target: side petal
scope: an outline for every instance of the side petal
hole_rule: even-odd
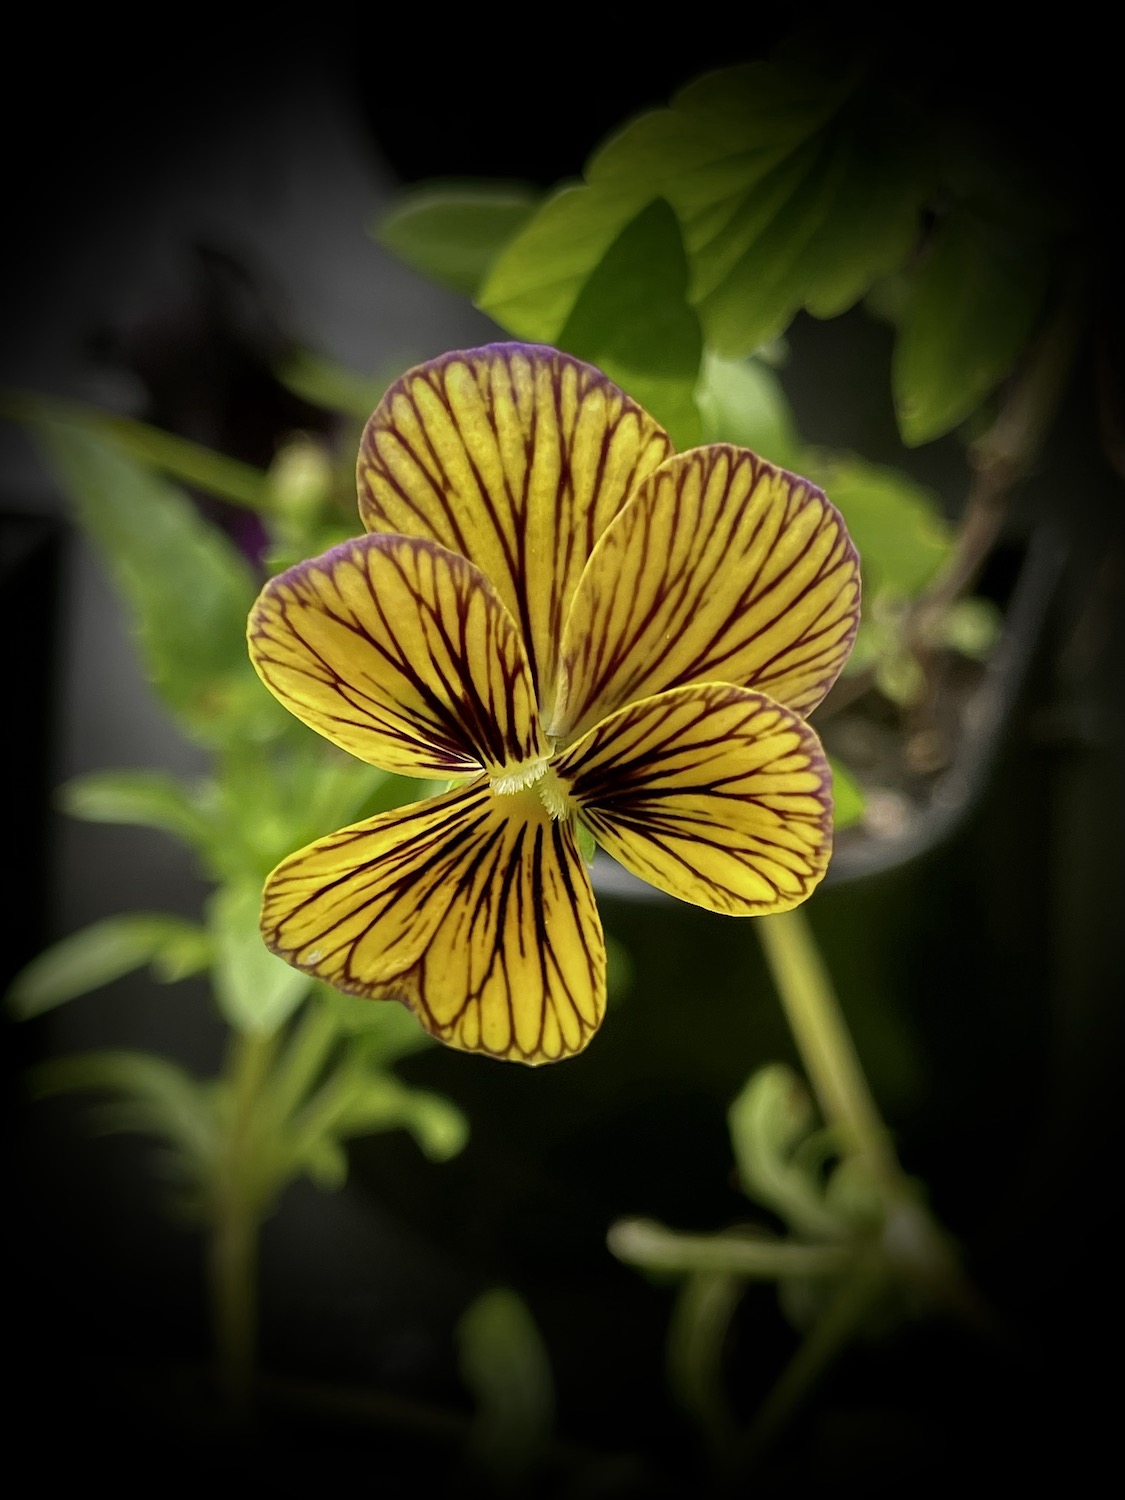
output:
[[[595,368],[550,348],[512,343],[448,354],[409,371],[389,389],[365,428],[358,463],[359,508],[365,529],[429,538],[469,559],[489,577],[522,630],[539,702],[546,713],[553,705],[559,643],[570,600],[595,543],[637,485],[673,451],[669,438],[650,416]]]
[[[429,542],[397,536],[369,536],[341,544],[319,558],[295,566],[267,583],[252,611],[248,631],[250,658],[263,681],[290,711],[335,744],[380,768],[411,775],[457,776],[485,769],[498,773],[547,754],[519,631],[488,580],[463,558]]]
[[[674,689],[617,711],[554,762],[583,820],[600,844],[633,873],[671,895],[718,912],[735,915],[761,915],[786,910],[806,899],[826,871],[832,844],[831,775],[817,735],[797,714],[759,693],[716,683]]]
[[[651,476],[601,537],[582,576],[565,627],[562,650],[564,685],[562,712],[547,726],[558,737],[577,736],[622,705],[690,682],[724,682],[761,691],[805,716],[822,699],[848,657],[859,621],[859,561],[841,517],[819,488],[740,449],[716,444],[673,457]]]
[[[570,821],[553,821],[533,790],[500,797],[482,781],[344,829],[290,856],[270,875],[265,888],[261,923],[266,945],[290,963],[349,993],[405,1002],[432,1035],[453,1047],[532,1064],[553,1061],[583,1050],[601,1021],[605,1005],[605,947],[593,893]]]

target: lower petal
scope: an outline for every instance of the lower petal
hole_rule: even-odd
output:
[[[831,774],[817,735],[798,715],[762,694],[720,683],[671,689],[612,714],[556,760],[554,769],[568,784],[583,821],[606,850],[640,878],[687,902],[732,915],[762,915],[787,910],[805,899],[823,876],[832,850]]]
[[[266,881],[261,926],[267,945],[287,961],[344,991],[376,999],[400,999],[412,1009],[428,1032],[451,1046],[533,1064],[556,1060],[583,1050],[603,1018],[605,999],[605,947],[592,891],[570,822],[552,820],[533,789],[501,797],[480,782],[368,820],[318,841],[286,859]]]

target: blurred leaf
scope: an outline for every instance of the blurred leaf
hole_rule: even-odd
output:
[[[141,1052],[106,1050],[48,1060],[33,1071],[32,1084],[38,1098],[78,1091],[100,1091],[120,1095],[131,1108],[117,1117],[102,1113],[102,1122],[110,1128],[142,1131],[167,1140],[186,1157],[196,1173],[202,1176],[216,1155],[218,1135],[213,1089],[165,1058]]]
[[[386,1065],[433,1045],[433,1039],[421,1026],[414,1014],[403,1004],[393,1001],[373,1000],[347,994],[322,983],[318,988],[318,994],[344,1036],[363,1039],[360,1054],[371,1065]]]
[[[669,1326],[667,1357],[669,1386],[679,1406],[698,1424],[715,1450],[722,1448],[733,1432],[733,1421],[725,1393],[721,1358],[730,1323],[746,1285],[743,1278],[724,1272],[697,1272],[686,1277],[677,1296]]]
[[[219,531],[205,523],[185,496],[90,433],[56,422],[35,422],[34,432],[85,528],[97,544],[130,608],[150,681],[189,732],[209,745],[232,737],[259,738],[269,734],[285,713],[260,685],[248,661],[245,644],[246,617],[257,591],[249,566]]]
[[[1050,269],[1050,249],[1045,239],[1006,231],[963,210],[954,210],[941,225],[919,271],[901,319],[892,361],[892,384],[902,441],[911,447],[937,438],[973,413],[1012,367],[1030,339],[1043,305]]]
[[[258,884],[240,883],[221,887],[208,901],[207,918],[214,942],[213,984],[216,1000],[223,1017],[240,1032],[269,1033],[276,1031],[298,1006],[313,983],[312,978],[281,960],[266,948],[259,927],[261,888]]]
[[[874,677],[877,688],[891,701],[904,708],[916,706],[924,699],[926,691],[926,678],[923,668],[914,655],[904,649],[891,651],[877,659],[874,666]]]
[[[528,220],[541,195],[537,190],[514,182],[461,182],[452,184],[423,184],[401,195],[392,211],[379,221],[375,238],[405,263],[441,285],[473,298],[498,254]]]
[[[461,1376],[477,1403],[470,1443],[471,1451],[477,1462],[502,1485],[515,1489],[528,1481],[550,1440],[554,1418],[554,1389],[548,1354],[531,1314],[520,1297],[508,1288],[497,1288],[482,1295],[467,1309],[456,1328]]]
[[[311,405],[365,422],[394,376],[385,380],[360,374],[310,349],[297,349],[274,367],[274,376],[286,389]]]
[[[820,1182],[794,1156],[798,1146],[814,1132],[815,1116],[811,1100],[800,1078],[785,1064],[768,1064],[755,1072],[729,1108],[728,1121],[741,1184],[747,1195],[778,1213],[798,1233],[814,1239],[838,1239],[841,1223],[825,1206]]]
[[[143,826],[166,832],[202,851],[214,835],[213,824],[198,804],[191,790],[170,773],[158,770],[97,770],[73,779],[60,789],[57,799],[68,814],[88,821]]]
[[[627,224],[589,275],[556,341],[561,348],[600,367],[665,427],[679,450],[697,445],[702,435],[694,395],[703,348],[699,319],[687,301],[688,268],[678,222],[670,206],[659,197]]]
[[[989,600],[977,597],[958,599],[948,609],[941,622],[940,637],[942,644],[964,656],[977,660],[986,660],[998,641],[1003,628],[1003,617],[996,605]]]
[[[252,876],[260,882],[285,855],[325,834],[416,797],[420,783],[376,769],[333,746],[292,717],[293,731],[287,743],[265,760],[254,744],[235,745],[223,755],[213,793],[215,804],[213,820],[222,837],[213,850],[216,865],[230,879]]]
[[[702,436],[705,443],[729,443],[750,449],[774,465],[794,471],[800,471],[801,447],[794,417],[776,373],[759,359],[722,359],[709,350],[705,352],[696,398],[702,421]]]
[[[834,828],[838,832],[856,824],[861,820],[866,803],[866,797],[859,785],[840,761],[830,755],[829,762],[832,771],[834,812]]]
[[[332,1137],[322,1136],[308,1143],[305,1149],[302,1163],[304,1170],[316,1186],[325,1191],[338,1191],[346,1185],[348,1169],[347,1156],[341,1145]]]
[[[131,418],[80,403],[25,392],[4,392],[0,397],[0,413],[33,426],[60,427],[86,433],[105,442],[126,457],[227,502],[260,512],[269,511],[269,499],[265,474],[249,465],[179,436]]]
[[[468,1123],[462,1112],[442,1096],[408,1086],[388,1072],[363,1068],[352,1072],[350,1095],[346,1104],[332,1119],[330,1133],[341,1139],[396,1128],[407,1129],[428,1159],[439,1162],[451,1159],[463,1149],[468,1139]]]
[[[824,453],[810,449],[805,456],[805,472],[824,488],[830,500],[841,510],[860,556],[865,598],[873,598],[877,591],[891,590],[897,595],[909,598],[919,594],[949,555],[953,537],[934,494],[899,470],[870,463],[854,455]]]
[[[707,342],[726,357],[746,354],[784,329],[802,305],[818,316],[835,316],[859,298],[874,279],[898,267],[912,247],[929,181],[929,166],[911,106],[886,92],[858,94],[863,72],[837,57],[815,60],[793,55],[712,72],[684,88],[667,108],[643,115],[602,146],[587,165],[585,185],[565,187],[550,198],[502,252],[478,299],[485,311],[519,336],[552,342],[562,329],[588,277],[627,223],[656,198],[667,198],[679,219],[691,269],[690,299],[700,314]]]
[[[16,1015],[25,1020],[102,986],[151,962],[156,976],[165,981],[186,977],[206,966],[210,949],[206,932],[196,924],[174,915],[159,913],[128,913],[104,919],[59,941],[40,954],[23,969],[8,990],[7,1001]]]

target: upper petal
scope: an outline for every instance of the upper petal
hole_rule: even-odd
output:
[[[794,712],[762,694],[720,683],[677,688],[629,706],[607,718],[555,761],[556,773],[567,780],[583,821],[607,851],[642,879],[685,901],[731,915],[760,915],[787,910],[804,900],[824,875],[832,845],[831,775],[816,732]]]
[[[548,727],[559,736],[579,735],[617,707],[679,685],[711,681],[756,688],[805,716],[822,699],[847,659],[859,621],[859,560],[839,514],[819,488],[741,449],[715,444],[673,457],[650,476],[601,537],[580,580],[564,630],[562,707]]]
[[[295,566],[267,583],[251,613],[248,634],[252,662],[265,683],[292,713],[342,748],[384,769],[411,775],[452,776],[488,769],[495,773],[546,753],[529,670],[518,629],[487,579],[462,557],[427,541],[396,536],[366,536],[337,546],[319,558]]]
[[[365,528],[427,538],[468,558],[490,578],[522,630],[539,701],[546,715],[553,706],[561,628],[579,578],[597,540],[639,482],[672,452],[671,440],[649,415],[594,367],[547,347],[512,343],[448,354],[409,371],[389,389],[366,426],[358,462],[359,507]]]
[[[533,791],[498,797],[482,781],[344,829],[290,856],[268,877],[261,926],[267,945],[287,961],[346,991],[375,999],[394,998],[409,1005],[429,1033],[454,1047],[533,1064],[552,1061],[582,1050],[601,1022],[605,1005],[605,948],[593,894],[570,822],[552,820]]]

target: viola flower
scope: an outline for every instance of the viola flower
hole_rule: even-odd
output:
[[[266,584],[249,620],[250,653],[261,679],[290,711],[338,746],[387,771],[458,781],[450,791],[334,832],[285,859],[266,881],[261,923],[266,945],[293,965],[353,995],[404,1001],[433,1036],[455,1047],[536,1065],[580,1052],[600,1025],[605,1007],[605,947],[577,824],[629,870],[672,896],[725,914],[761,916],[803,902],[824,874],[832,843],[831,776],[816,732],[804,721],[842,669],[858,626],[859,563],[840,516],[818,488],[738,448],[716,444],[677,455],[660,425],[595,368],[550,348],[511,343],[444,355],[405,374],[386,394],[366,426],[358,462],[360,516],[368,534],[288,570]]]

